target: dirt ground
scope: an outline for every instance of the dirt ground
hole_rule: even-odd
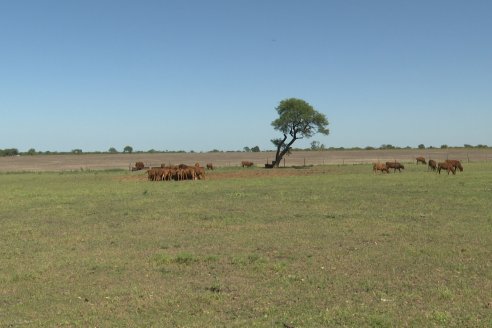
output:
[[[210,162],[217,167],[229,167],[240,166],[241,161],[246,160],[254,162],[256,166],[262,167],[273,160],[275,154],[271,152],[218,152],[214,153],[164,153],[100,154],[58,155],[44,155],[4,157],[0,157],[0,172],[27,171],[50,171],[128,169],[138,161],[144,162],[146,166],[159,166],[163,163],[167,165],[183,163],[189,165],[194,165],[197,161],[203,166]],[[395,160],[405,163],[415,162],[416,156],[423,156],[427,159],[444,160],[448,158],[453,159],[458,159],[464,162],[492,161],[492,149],[401,149],[397,150],[347,150],[325,151],[297,151],[286,157],[280,165],[288,167],[308,165],[339,164],[354,164],[391,161]]]

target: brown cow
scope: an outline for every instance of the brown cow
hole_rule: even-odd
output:
[[[195,180],[196,178],[196,167],[187,167],[187,168],[182,170],[182,179],[189,180]]]
[[[373,163],[373,171],[375,175],[378,172],[376,171],[381,171],[382,174],[384,172],[389,173],[388,167],[383,163]]]
[[[460,161],[458,160],[448,160],[450,159],[446,160],[445,162],[449,163],[454,166],[455,170],[458,169],[459,169],[461,173],[463,171],[463,167]]]
[[[206,166],[207,169],[210,170],[214,170],[214,167],[212,163],[207,163]]]
[[[242,161],[241,164],[242,167],[250,167],[254,165],[254,163],[250,161]]]
[[[397,168],[401,174],[401,169],[404,169],[404,166],[398,162],[394,161],[395,162],[386,162],[386,166],[388,169],[393,168],[394,170],[394,174],[396,171]]]
[[[441,173],[441,169],[443,169],[447,170],[449,176],[449,174],[450,170],[453,174],[454,176],[456,173],[456,169],[454,165],[449,162],[441,162],[439,163],[438,164],[438,169],[437,169],[439,174]]]
[[[205,179],[205,169],[202,167],[196,167],[195,166],[194,171],[195,169],[196,179],[200,180]]]
[[[429,159],[428,166],[428,170],[436,171],[437,167],[437,165],[436,161],[435,161],[431,159],[430,161]]]
[[[425,164],[423,165],[427,164],[425,158],[421,156],[420,156],[416,158],[416,164],[418,165],[420,163]]]
[[[131,168],[131,171],[137,171],[142,170],[146,167],[145,166],[143,162],[136,162],[134,167]]]
[[[159,167],[154,167],[147,170],[148,178],[149,181],[161,181],[163,173],[161,168]]]

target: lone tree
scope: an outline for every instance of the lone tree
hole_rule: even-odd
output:
[[[123,152],[126,153],[131,153],[133,152],[133,148],[130,146],[128,145],[124,147]]]
[[[285,154],[290,153],[292,144],[298,139],[309,138],[318,133],[328,135],[330,130],[326,128],[329,123],[325,115],[317,111],[308,103],[302,99],[290,98],[281,101],[276,108],[279,117],[271,123],[275,130],[279,131],[283,134],[283,138],[271,139],[272,142],[277,148],[275,159],[272,163],[274,167],[278,167]]]

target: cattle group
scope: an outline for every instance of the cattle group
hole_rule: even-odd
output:
[[[428,170],[435,171],[440,174],[442,169],[448,172],[448,176],[450,172],[455,175],[458,169],[461,173],[463,170],[463,166],[459,160],[452,160],[448,159],[443,162],[437,162],[432,159],[428,161]],[[389,173],[391,168],[395,174],[397,169],[400,173],[403,168],[404,170],[404,165],[396,161],[391,162],[381,163],[373,163],[373,172],[376,173],[379,171]],[[420,156],[416,158],[416,164],[427,164],[427,163],[424,157]]]
[[[189,166],[184,164],[168,166],[162,163],[161,167],[154,167],[147,170],[148,178],[149,181],[168,181],[175,180],[173,181],[192,180],[201,180],[205,179],[205,169],[198,164],[197,162],[194,166]]]
[[[401,169],[405,169],[404,165],[403,165],[395,160],[394,162],[379,163],[373,163],[373,172],[377,174],[377,171],[381,171],[381,173],[386,172],[386,173],[390,173],[389,169],[393,169],[394,174],[395,173],[397,169],[401,174]]]
[[[136,162],[135,165],[130,169],[133,171],[137,171],[147,169],[147,175],[149,181],[168,181],[197,180],[201,180],[205,179],[205,168],[201,167],[199,163],[197,163],[193,166],[189,166],[185,164],[173,165],[169,165],[163,164],[159,167],[146,167],[143,162]],[[254,165],[254,163],[249,161],[242,161],[241,164],[242,167],[250,167]],[[211,163],[206,163],[206,170],[214,170],[215,166]]]

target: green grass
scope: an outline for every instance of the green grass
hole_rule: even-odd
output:
[[[296,327],[492,327],[492,164],[466,164],[465,171],[454,176],[438,175],[411,164],[403,174],[375,175],[368,165],[311,167],[308,175],[177,182],[153,182],[131,179],[136,173],[117,171],[0,174],[0,326],[197,327],[281,327],[285,324]]]

